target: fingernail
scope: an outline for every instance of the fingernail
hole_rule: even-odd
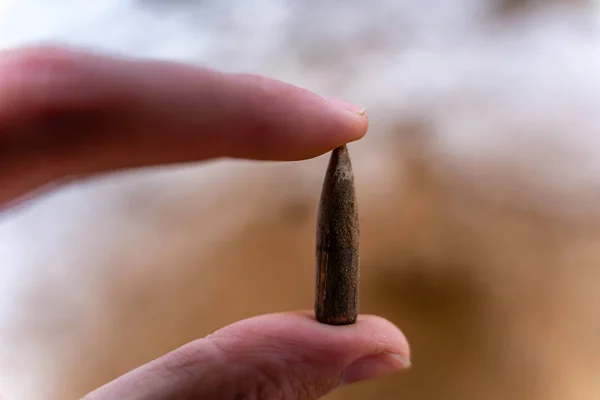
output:
[[[408,358],[400,354],[386,352],[365,357],[354,362],[345,370],[343,378],[343,384],[348,384],[360,381],[368,380],[393,373],[402,370],[409,368],[411,364]]]
[[[363,108],[347,102],[339,99],[331,98],[327,98],[327,101],[334,106],[338,108],[342,109],[346,111],[349,111],[359,116],[362,116],[366,114],[366,110]]]

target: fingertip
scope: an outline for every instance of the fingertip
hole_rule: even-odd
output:
[[[319,329],[329,330],[336,335],[340,333],[340,328],[348,330],[354,334],[370,338],[381,344],[387,343],[390,344],[384,351],[403,354],[406,358],[410,358],[410,346],[406,337],[399,327],[389,320],[381,316],[368,314],[362,314],[358,315],[356,323],[350,325],[334,326],[320,323],[316,320],[313,310],[301,310],[297,311],[270,315],[277,316],[303,319],[311,324],[316,324],[315,326]]]
[[[344,123],[347,124],[347,128],[343,130],[344,136],[339,138],[342,142],[335,146],[334,148],[344,144],[357,141],[363,138],[367,133],[369,121],[365,108],[359,107],[349,103],[341,102],[345,104],[340,106],[340,101],[336,100],[335,107],[343,113]]]
[[[366,108],[362,107],[338,98],[326,98],[325,100],[331,105],[335,107],[337,112],[341,112],[344,118],[351,122],[353,129],[349,130],[348,141],[349,142],[355,141],[361,139],[366,134],[368,127],[368,118]]]
[[[345,127],[330,137],[336,141],[326,149],[328,151],[343,145],[361,140],[367,133],[369,122],[367,113],[365,108],[337,99],[331,100],[328,101],[336,108],[336,112],[342,116],[339,123]]]
[[[304,310],[302,311],[268,314],[240,321],[226,327],[212,334],[212,338],[219,338],[235,337],[243,335],[248,338],[252,337],[255,341],[286,339],[286,343],[292,343],[301,346],[301,350],[311,352],[316,360],[323,358],[329,362],[333,357],[345,364],[366,356],[381,353],[398,354],[406,360],[410,360],[410,346],[405,336],[399,328],[390,321],[382,317],[373,315],[359,315],[356,323],[351,325],[333,326],[320,323],[316,320],[312,311]],[[253,333],[249,337],[248,332]]]
[[[315,319],[313,311],[297,311],[292,312],[264,315],[235,323],[206,338],[231,354],[251,354],[259,349],[264,356],[268,354],[277,359],[291,371],[289,376],[321,376],[332,385],[328,390],[340,384],[347,384],[376,378],[385,375],[407,369],[411,366],[409,344],[400,329],[387,319],[372,315],[360,315],[354,325],[332,326],[320,323]],[[244,341],[239,341],[242,336]]]
[[[366,133],[368,126],[368,118],[363,108],[341,100],[324,97],[301,87],[274,79],[256,75],[241,74],[228,75],[231,97],[245,105],[249,114],[254,116],[254,123],[262,128],[251,131],[248,137],[243,131],[239,131],[240,156],[249,156],[263,159],[300,160],[318,156],[344,144],[360,140]]]
[[[410,346],[406,337],[399,327],[390,321],[380,316],[363,314],[358,316],[356,326],[360,334],[366,337],[370,337],[374,340],[378,341],[384,352],[399,355],[410,362]]]

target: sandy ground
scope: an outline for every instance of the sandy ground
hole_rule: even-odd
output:
[[[179,1],[155,0],[83,2],[21,0],[0,2],[0,48],[44,40],[149,57],[191,61],[232,71],[255,72],[286,80],[326,95],[344,98],[366,107],[372,124],[366,138],[351,145],[361,219],[361,312],[383,315],[402,327],[412,344],[413,366],[410,372],[340,389],[327,399],[600,400],[600,293],[595,289],[600,276],[600,72],[600,8],[595,1],[389,0],[349,1],[340,7],[317,1]],[[222,161],[204,165],[145,171],[72,184],[2,215],[0,223],[0,391],[8,400],[74,399],[132,368],[233,321],[261,313],[312,307],[316,207],[328,156],[290,164]]]

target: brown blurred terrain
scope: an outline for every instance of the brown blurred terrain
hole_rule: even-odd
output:
[[[568,179],[552,168],[558,165],[575,166],[586,158],[564,143],[578,149],[576,132],[593,129],[576,118],[565,127],[552,119],[571,115],[566,96],[557,107],[526,104],[540,113],[525,113],[531,122],[548,122],[540,135],[529,134],[526,127],[509,125],[513,115],[499,112],[503,105],[522,101],[517,82],[514,88],[484,90],[475,97],[466,83],[437,105],[453,120],[467,121],[457,130],[475,131],[474,136],[455,136],[446,125],[421,118],[405,117],[390,104],[384,109],[372,108],[372,129],[363,141],[348,145],[356,176],[361,228],[361,312],[382,315],[401,327],[411,343],[413,366],[408,372],[340,389],[326,399],[495,400],[600,400],[600,295],[596,288],[600,275],[600,213],[594,171],[582,168]],[[25,294],[13,297],[20,315],[3,319],[0,345],[13,350],[0,357],[0,367],[21,379],[40,379],[40,390],[22,391],[37,399],[74,399],[137,366],[234,321],[262,313],[311,308],[313,303],[316,207],[327,160],[326,156],[314,160],[285,164],[222,161],[210,165],[111,177],[86,185],[75,185],[5,217],[0,230],[0,261],[35,271],[19,282]],[[538,8],[563,4],[558,0],[544,5],[523,1],[494,2],[497,18],[509,21]],[[585,115],[593,121],[600,99],[592,97]],[[583,14],[590,3],[563,0]],[[464,160],[459,144],[475,143]],[[592,156],[600,154],[600,146],[582,145]],[[479,118],[486,120],[480,134],[479,125],[468,125]],[[480,79],[487,85],[487,78],[464,75],[464,81]],[[436,118],[437,108],[424,109]],[[476,141],[487,135],[490,145]]]

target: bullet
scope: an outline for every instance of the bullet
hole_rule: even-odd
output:
[[[347,325],[355,323],[358,313],[359,250],[359,221],[351,161],[346,144],[333,150],[331,154],[322,189],[319,206],[317,222],[316,247],[316,281],[315,312],[316,318],[319,322],[330,325]]]

